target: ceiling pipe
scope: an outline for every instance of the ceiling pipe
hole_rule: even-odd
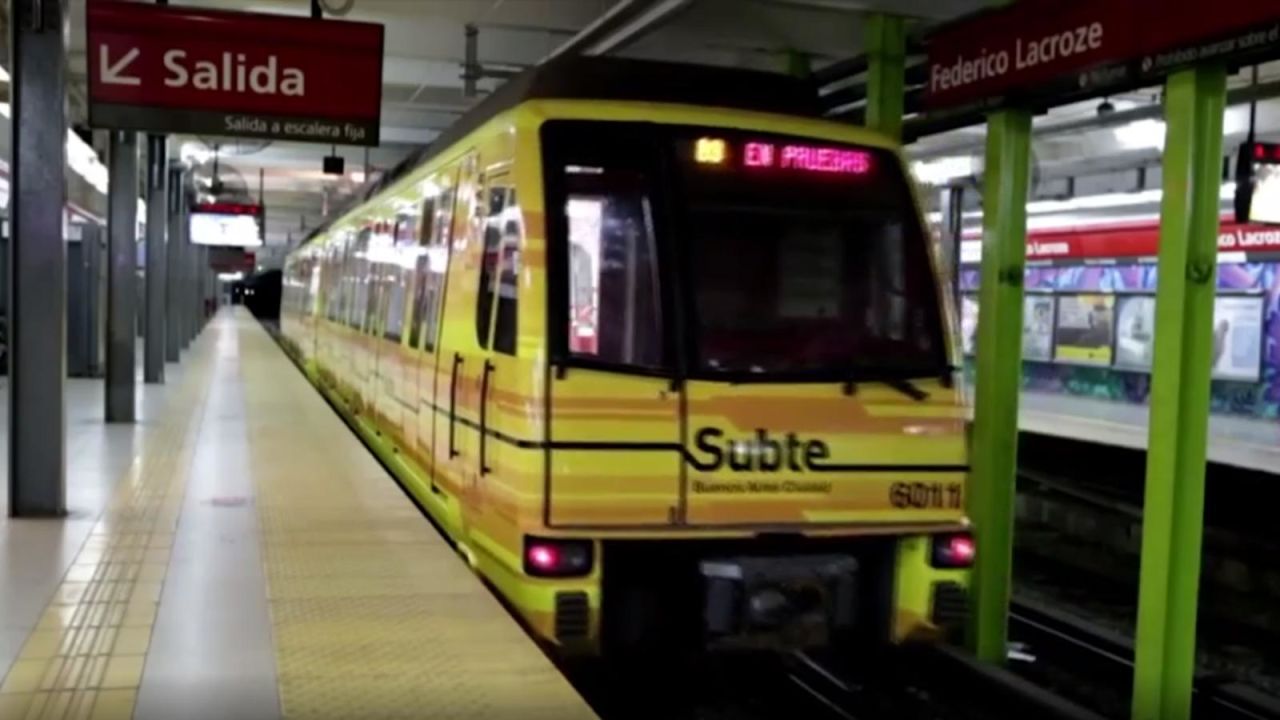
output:
[[[601,55],[621,49],[653,31],[689,7],[694,0],[621,0],[602,15],[548,54],[541,62],[545,62],[563,55]]]

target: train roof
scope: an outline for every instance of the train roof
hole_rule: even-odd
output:
[[[808,117],[820,117],[817,89],[809,80],[777,73],[689,64],[608,57],[564,56],[529,68],[509,80],[466,112],[427,146],[413,153],[353,197],[332,215],[335,220],[356,204],[364,202],[402,177],[427,159],[457,142],[496,116],[527,101],[548,99],[632,101],[706,106]],[[310,233],[304,243],[328,228],[331,221],[326,221]]]

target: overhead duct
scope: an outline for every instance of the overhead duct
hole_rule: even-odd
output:
[[[688,8],[694,0],[621,0],[600,17],[543,58],[543,63],[561,55],[601,55],[616,51],[638,40]]]

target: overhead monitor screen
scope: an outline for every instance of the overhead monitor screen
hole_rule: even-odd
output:
[[[222,203],[210,203],[193,206],[190,218],[190,239],[192,243],[202,245],[236,247],[260,247],[263,243],[262,220],[263,213],[260,205]]]
[[[1240,146],[1237,162],[1237,183],[1235,205],[1236,220],[1241,223],[1252,222],[1257,223],[1280,224],[1280,143],[1246,142]]]
[[[1280,224],[1280,165],[1268,164],[1259,164],[1255,170],[1253,194],[1249,209],[1249,221],[1259,223]]]

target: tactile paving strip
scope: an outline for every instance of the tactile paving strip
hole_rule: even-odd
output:
[[[144,426],[142,448],[125,476],[119,482],[103,514],[79,552],[0,686],[0,717],[4,720],[128,720],[132,717],[183,498],[200,417],[209,383],[210,351],[192,352],[192,368],[166,406],[154,430]]]
[[[260,327],[242,324],[240,336],[252,462],[283,711],[286,717],[306,720],[372,718],[475,720],[571,720],[596,716],[528,636],[450,548]]]

